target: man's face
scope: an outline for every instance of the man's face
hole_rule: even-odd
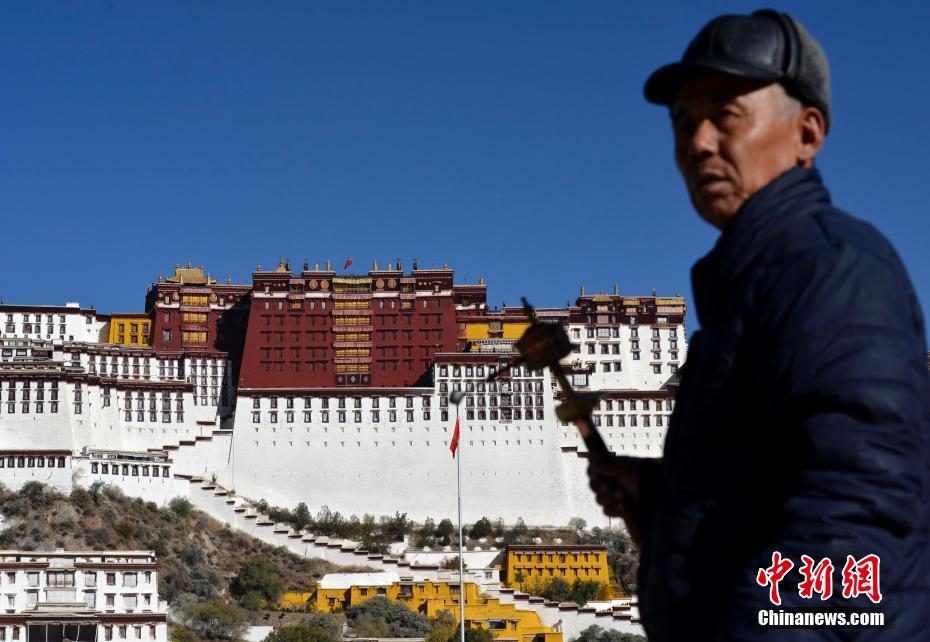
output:
[[[671,110],[674,131],[676,163],[684,179],[693,205],[702,218],[722,230],[750,196],[764,187],[772,180],[799,163],[798,152],[800,140],[796,104],[789,99],[780,85],[741,78],[723,73],[710,72],[690,78],[681,88]]]

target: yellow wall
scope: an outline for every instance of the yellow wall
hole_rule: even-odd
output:
[[[504,572],[502,576],[504,585],[515,588],[537,581],[549,581],[556,577],[560,577],[571,583],[576,579],[597,581],[606,584],[610,582],[606,548],[599,547],[586,549],[550,547],[507,547]],[[518,574],[522,575],[522,580],[517,579]]]
[[[427,581],[409,582],[402,581],[386,587],[353,586],[347,589],[316,589],[314,601],[317,610],[331,612],[341,611],[379,595],[403,603],[412,610],[431,617],[436,617],[440,611],[448,611],[457,622],[459,618],[459,588],[457,583]],[[495,638],[530,642],[538,635],[543,637],[546,642],[563,642],[563,635],[542,624],[536,612],[517,610],[513,604],[503,604],[496,598],[486,598],[479,596],[477,584],[466,583],[465,618],[469,627],[488,629]]]
[[[463,338],[470,340],[479,340],[491,338],[490,322],[485,320],[465,320],[465,332]],[[518,339],[522,336],[529,324],[528,322],[520,321],[504,321],[502,324],[500,338],[509,339]]]
[[[279,600],[279,607],[286,609],[300,609],[304,607],[315,598],[315,594],[312,592],[285,592]]]
[[[505,322],[503,326],[503,338],[508,339],[518,339],[522,337],[525,331],[529,326],[529,322]]]
[[[151,320],[147,318],[112,316],[110,322],[110,326],[108,339],[108,343],[112,344],[143,347],[142,346],[151,346]]]

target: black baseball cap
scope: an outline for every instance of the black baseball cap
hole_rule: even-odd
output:
[[[781,83],[787,93],[806,105],[816,107],[823,113],[828,131],[831,123],[831,98],[829,66],[825,52],[815,38],[790,15],[769,9],[757,11],[750,15],[721,15],[710,21],[691,42],[679,62],[663,66],[654,72],[645,83],[644,94],[649,102],[669,106],[673,103],[682,84],[695,73],[706,71],[717,71],[742,77]]]

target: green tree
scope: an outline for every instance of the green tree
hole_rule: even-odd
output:
[[[414,546],[418,548],[432,546],[435,541],[436,524],[432,518],[426,518],[423,524],[416,532],[416,537],[414,540]]]
[[[564,578],[558,577],[554,577],[542,591],[542,596],[551,601],[560,602],[565,602],[572,601],[571,585]]]
[[[490,521],[487,517],[482,517],[472,526],[469,532],[469,538],[478,539],[488,537],[492,532],[492,525]]]
[[[587,523],[583,518],[575,517],[570,519],[568,523],[568,527],[573,530],[582,530],[586,527]]]
[[[305,623],[299,625],[282,627],[275,630],[265,638],[264,642],[335,642],[336,637],[326,630],[306,625]]]
[[[590,601],[607,599],[609,594],[609,586],[603,583],[593,580],[582,580],[577,577],[571,585],[570,594],[570,601],[574,602],[580,606],[584,606]]]
[[[250,592],[256,592],[270,604],[276,603],[283,592],[284,588],[280,578],[280,572],[277,566],[267,557],[263,555],[255,555],[246,559],[230,586],[230,591],[235,597],[240,598]]]
[[[609,530],[596,527],[584,533],[579,537],[579,544],[601,544],[607,548],[607,562],[613,577],[626,595],[634,595],[638,593],[637,580],[639,561],[639,551],[634,547],[629,535],[625,530],[617,529]]]
[[[330,537],[339,537],[344,536],[346,528],[346,523],[344,519],[338,511],[334,512],[330,510],[328,506],[324,505],[321,508],[316,517],[312,526],[314,532],[319,535]]]
[[[395,516],[387,519],[384,525],[384,532],[389,541],[396,542],[403,542],[405,537],[411,531],[413,524],[411,520],[407,518],[407,514],[396,511]]]
[[[299,502],[293,513],[293,524],[295,529],[299,531],[310,525],[312,518],[309,510],[307,506],[304,502]]]
[[[456,632],[457,623],[452,613],[446,610],[440,610],[430,623],[431,628],[425,639],[425,642],[448,642],[449,638]]]
[[[455,527],[450,519],[444,517],[440,522],[436,530],[436,536],[441,537],[451,537],[455,532]]]
[[[248,625],[248,615],[244,610],[234,605],[219,601],[211,601],[191,606],[186,614],[187,626],[201,637],[210,640],[234,640],[241,637]]]
[[[504,536],[507,543],[518,543],[522,541],[527,537],[528,529],[522,517],[519,517],[512,529]]]
[[[430,631],[430,621],[426,616],[413,612],[402,603],[392,601],[385,597],[376,597],[351,607],[346,612],[346,616],[350,624],[358,635],[366,637],[423,637]]]

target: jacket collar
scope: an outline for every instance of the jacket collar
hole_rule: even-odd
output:
[[[706,324],[721,288],[739,274],[779,231],[800,217],[830,203],[829,193],[824,186],[819,171],[815,168],[795,167],[776,178],[746,201],[725,229],[710,253],[696,263],[692,270],[692,282],[698,319],[702,326]]]

